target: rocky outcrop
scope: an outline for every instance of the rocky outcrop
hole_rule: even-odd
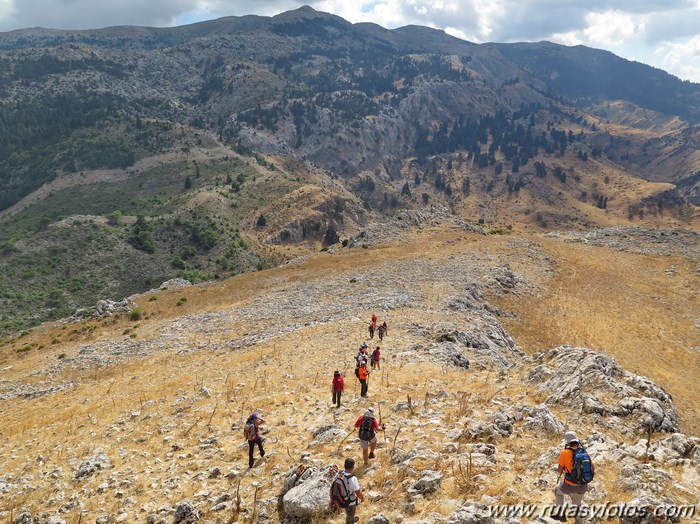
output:
[[[541,363],[526,375],[526,379],[538,385],[538,391],[547,395],[546,405],[562,405],[576,409],[584,415],[590,415],[599,425],[632,434],[642,434],[649,431],[678,432],[678,417],[671,396],[649,379],[624,370],[612,358],[589,349],[563,346],[539,355],[536,361]]]
[[[284,513],[290,517],[309,518],[328,510],[330,497],[330,486],[338,471],[334,464],[320,469],[308,468],[301,466],[293,468],[288,474],[285,480],[283,491],[282,504]]]
[[[487,506],[480,504],[469,503],[463,506],[453,514],[449,516],[446,522],[449,524],[493,524],[494,521]]]
[[[176,508],[173,519],[173,524],[192,524],[198,522],[201,517],[199,510],[194,505],[191,501],[186,500],[179,503]]]
[[[433,493],[439,490],[443,476],[442,472],[430,470],[424,470],[421,474],[420,478],[410,486],[409,490],[409,494],[423,494]]]
[[[104,451],[98,450],[94,455],[85,459],[80,465],[74,477],[75,479],[79,479],[91,476],[100,470],[104,469],[109,466],[110,462],[108,457]]]
[[[528,417],[524,419],[524,428],[534,431],[540,434],[559,435],[563,434],[565,430],[565,426],[563,422],[556,418],[545,405],[539,405],[532,409],[531,409]]]
[[[69,321],[78,321],[92,317],[99,317],[110,316],[119,313],[129,313],[133,307],[133,302],[129,299],[124,299],[121,301],[113,301],[108,299],[104,299],[97,302],[94,307],[77,309],[74,315],[70,317]]]

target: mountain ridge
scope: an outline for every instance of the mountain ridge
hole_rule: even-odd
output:
[[[176,28],[134,28],[55,32],[3,33],[0,44],[24,47],[0,52],[0,209],[15,209],[0,214],[0,268],[10,275],[25,275],[27,287],[10,280],[0,291],[0,323],[7,332],[27,326],[13,321],[17,312],[48,318],[67,315],[69,307],[94,303],[116,289],[132,292],[150,289],[156,281],[180,276],[199,281],[275,265],[302,250],[325,249],[349,240],[358,228],[408,210],[447,208],[461,219],[495,230],[583,229],[621,225],[695,228],[700,200],[700,157],[695,139],[697,127],[687,120],[603,96],[569,98],[554,90],[541,70],[508,60],[497,44],[472,44],[428,28],[385,29],[375,25],[354,24],[318,11],[300,10],[272,17],[233,17]],[[151,260],[152,276],[136,270],[136,281],[109,287],[110,275],[87,278],[89,267],[80,263],[77,276],[63,250],[82,252],[91,237],[95,250],[115,241],[131,260]],[[584,57],[592,50],[545,46],[566,57]],[[26,250],[33,235],[46,236],[43,254]],[[277,206],[300,205],[311,195],[314,208],[278,213]],[[613,59],[623,83],[627,61]],[[68,245],[61,245],[52,225],[58,223]],[[578,75],[589,66],[573,61]],[[301,186],[317,187],[301,198]],[[64,222],[71,215],[95,217]],[[81,291],[90,280],[93,295]],[[85,223],[95,230],[85,236]],[[693,95],[696,85],[683,87]]]

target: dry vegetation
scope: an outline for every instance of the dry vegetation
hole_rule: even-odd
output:
[[[386,443],[381,440],[375,467],[359,469],[360,482],[372,501],[357,512],[363,521],[379,511],[399,514],[406,502],[404,480],[413,474],[391,464],[392,452],[426,449],[411,465],[413,470],[438,469],[445,475],[440,495],[417,501],[415,519],[433,512],[449,515],[458,499],[494,496],[501,502],[550,502],[549,487],[521,493],[517,487],[524,466],[511,453],[534,459],[561,440],[519,432],[503,446],[498,465],[470,464],[437,448],[416,412],[399,414],[410,422],[399,425],[392,407],[410,397],[424,408],[439,407],[449,425],[464,426],[476,413],[513,401],[535,404],[544,400],[515,372],[503,373],[493,369],[460,371],[417,360],[393,359],[391,355],[417,341],[411,325],[439,321],[434,311],[403,308],[378,312],[390,325],[382,369],[370,378],[369,399],[361,399],[352,372],[352,357],[365,335],[365,321],[372,312],[351,307],[352,313],[343,320],[314,323],[234,352],[226,347],[229,339],[276,328],[275,319],[260,319],[248,325],[231,325],[226,332],[207,332],[192,324],[181,335],[189,353],[167,351],[103,368],[58,371],[57,381],[73,382],[75,387],[36,398],[1,401],[2,475],[45,481],[54,475],[73,486],[69,493],[49,487],[1,496],[0,518],[27,506],[36,512],[64,507],[67,522],[93,522],[98,515],[116,514],[125,506],[140,523],[149,514],[187,498],[198,500],[240,490],[242,512],[208,512],[205,518],[215,522],[252,522],[253,499],[267,499],[280,493],[280,475],[297,463],[302,452],[340,464],[344,456],[360,456],[359,447],[350,439],[309,448],[312,428],[334,423],[348,430],[368,405],[380,407],[387,427]],[[689,260],[646,257],[532,237],[559,266],[551,275],[531,266],[510,237],[466,235],[462,233],[431,231],[407,245],[313,256],[304,262],[254,274],[241,275],[220,284],[160,292],[153,301],[146,294],[137,301],[144,318],[136,322],[120,317],[59,326],[42,325],[23,337],[4,342],[0,354],[0,380],[30,382],[43,379],[31,374],[54,364],[60,356],[73,357],[80,342],[133,337],[146,340],[186,315],[233,310],[285,289],[289,285],[320,280],[331,274],[370,273],[380,262],[427,258],[437,263],[464,252],[477,253],[486,260],[503,260],[529,279],[539,292],[497,299],[498,306],[517,313],[508,326],[516,341],[529,353],[566,343],[589,346],[611,354],[627,369],[650,376],[674,395],[685,432],[699,434],[700,399],[693,388],[700,371],[698,334],[693,315],[697,315],[697,269]],[[246,472],[247,447],[243,441],[241,423],[252,410],[260,410],[267,421],[267,455],[252,472]],[[71,480],[80,461],[100,448],[109,455],[111,468],[85,480]],[[337,367],[346,374],[347,390],[340,411],[330,406],[330,380]],[[600,482],[613,485],[619,466],[601,467]],[[554,413],[568,423],[571,414],[554,409]],[[430,396],[441,389],[448,395],[442,400]],[[213,467],[221,468],[222,476],[209,478]],[[678,270],[673,276],[663,272],[672,263]],[[374,274],[373,286],[381,286],[382,274]],[[456,445],[464,452],[470,444],[462,439]],[[447,290],[434,287],[435,301]],[[554,472],[542,481],[553,486]],[[33,349],[17,352],[29,343]]]

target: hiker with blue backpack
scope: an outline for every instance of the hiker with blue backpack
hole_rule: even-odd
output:
[[[264,457],[265,453],[263,446],[263,439],[259,432],[259,426],[265,422],[258,414],[254,412],[248,418],[244,426],[244,436],[246,439],[249,446],[249,469],[253,468],[254,462],[253,453],[254,455],[254,449],[257,444],[261,458]]]
[[[590,457],[574,432],[566,432],[564,438],[564,448],[560,453],[558,465],[558,474],[564,473],[564,480],[555,488],[555,507],[552,511],[551,518],[562,523],[567,521],[567,512],[564,503],[566,494],[571,498],[572,506],[576,508],[574,517],[576,524],[583,524],[580,508],[589,483],[593,480],[595,469]]]
[[[331,484],[330,494],[331,498],[331,507],[334,509],[344,509],[346,513],[346,524],[352,524],[358,521],[359,517],[355,516],[356,509],[360,502],[364,502],[364,496],[360,488],[358,480],[353,473],[355,462],[353,458],[346,458],[344,464],[344,471],[339,471],[335,478]]]

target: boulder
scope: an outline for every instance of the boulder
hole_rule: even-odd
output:
[[[663,464],[681,461],[685,459],[692,459],[694,451],[700,446],[700,440],[696,437],[688,437],[680,433],[675,433],[670,436],[654,442],[650,445],[649,454],[656,462]]]
[[[368,524],[390,524],[389,520],[385,515],[380,513],[380,514],[373,516],[368,522]]]
[[[22,509],[20,513],[12,520],[12,524],[34,524],[34,520],[30,512],[26,509]]]
[[[329,497],[331,484],[337,473],[338,469],[334,464],[318,471],[314,471],[307,475],[300,475],[296,482],[284,495],[282,500],[283,510],[286,515],[290,517],[308,518],[319,515],[328,510],[329,506]]]
[[[317,445],[331,441],[341,442],[349,433],[343,429],[336,427],[330,427],[326,428],[322,432],[318,433],[314,432],[314,438],[310,445],[313,446]]]
[[[447,524],[493,524],[493,520],[488,507],[482,504],[476,504],[470,503],[463,506],[447,518]]]
[[[546,434],[560,435],[564,433],[565,429],[565,424],[556,418],[545,405],[541,404],[530,410],[530,414],[524,421],[524,428]]]
[[[201,517],[199,510],[190,501],[186,500],[179,503],[176,507],[173,520],[173,524],[191,524],[199,521]]]
[[[668,524],[680,522],[680,519],[675,513],[676,506],[671,503],[664,501],[648,495],[643,495],[627,503],[625,511],[621,511],[619,517],[620,524]]]
[[[426,470],[421,473],[420,477],[409,489],[409,493],[416,494],[426,494],[436,492],[440,487],[443,475],[440,471]]]
[[[97,450],[95,454],[91,457],[86,458],[80,465],[74,477],[76,479],[88,477],[100,470],[109,466],[109,459],[105,452],[101,450]]]

